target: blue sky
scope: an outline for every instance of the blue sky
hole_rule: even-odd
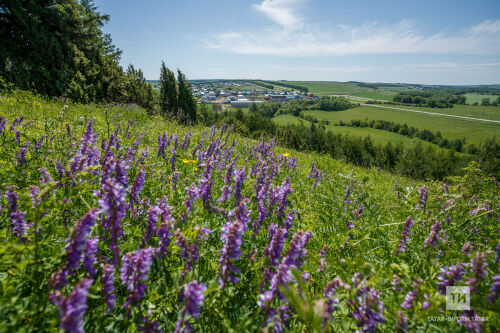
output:
[[[100,12],[111,15],[111,19],[104,30],[111,34],[115,44],[123,51],[122,66],[132,63],[143,70],[148,79],[157,79],[162,59],[171,68],[180,68],[191,79],[228,78],[257,78],[264,79],[385,82],[397,82],[439,84],[483,84],[500,83],[500,1],[426,0],[413,1],[399,0],[225,0],[210,1],[204,0],[147,0],[143,1],[121,0],[95,0]]]

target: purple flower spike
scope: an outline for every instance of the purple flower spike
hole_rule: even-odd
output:
[[[466,283],[471,286],[472,291],[478,292],[477,284],[478,284],[480,280],[484,280],[487,273],[485,268],[487,265],[484,255],[480,252],[476,252],[474,256],[472,258],[470,266],[471,266],[471,272],[475,273],[474,274],[474,277],[468,280]]]
[[[424,185],[418,189],[419,195],[419,204],[415,207],[416,209],[421,208],[419,209],[424,209],[427,199],[428,194],[428,190],[427,185]]]
[[[492,303],[494,304],[498,298],[500,294],[500,275],[497,275],[492,277],[493,282],[490,290],[490,294],[488,296],[488,300]]]
[[[281,255],[283,247],[285,243],[288,233],[286,229],[278,226],[272,222],[268,229],[268,234],[270,240],[264,251],[268,258],[270,263],[270,266],[274,267],[278,266],[281,259]]]
[[[61,294],[59,290],[49,296],[52,302],[58,307],[61,318],[60,328],[65,330],[67,332],[84,333],[83,325],[84,321],[84,317],[87,307],[87,298],[89,289],[93,282],[93,279],[82,279],[76,286],[74,291],[67,297]]]
[[[377,291],[371,287],[366,287],[363,281],[359,289],[355,298],[348,301],[348,304],[352,310],[350,314],[357,322],[356,324],[360,332],[376,332],[376,326],[380,323],[384,323],[385,319],[383,315],[384,309],[382,301],[380,300],[381,292]]]
[[[92,238],[94,239],[90,239],[86,240],[84,256],[83,264],[84,270],[85,268],[92,278],[94,278],[96,273],[95,265],[97,261],[95,256],[98,250],[98,245],[99,239],[97,238]]]
[[[420,285],[422,281],[420,279],[416,281],[413,284],[414,289],[406,294],[405,298],[401,306],[406,309],[410,309],[413,308],[413,304],[418,295],[418,294],[420,290]]]
[[[116,304],[116,299],[114,283],[115,279],[115,268],[112,264],[108,264],[103,266],[102,279],[102,283],[105,297],[105,301],[107,305],[106,312],[110,312]]]
[[[425,241],[425,247],[431,246],[435,246],[434,247],[438,245],[438,241],[440,240],[439,233],[442,227],[440,221],[436,220],[436,223],[432,225],[431,230],[428,237]]]
[[[237,260],[241,257],[242,253],[240,249],[242,241],[242,237],[246,226],[239,220],[235,220],[224,225],[222,235],[223,248],[218,252],[222,254],[219,262],[221,265],[221,277],[219,281],[222,290],[228,281],[232,281],[234,283],[238,283],[239,280],[233,274],[239,273],[239,269],[235,267],[231,260]]]
[[[140,191],[143,189],[145,182],[145,173],[144,169],[141,169],[138,173],[135,180],[130,192],[130,201],[133,206],[134,203],[137,204],[139,203],[138,199]]]
[[[465,271],[461,265],[453,265],[441,268],[441,272],[438,278],[437,287],[441,295],[446,295],[446,286],[453,286],[457,282],[461,280],[463,275]]]
[[[150,247],[125,254],[123,257],[123,264],[120,271],[120,278],[122,282],[127,288],[129,295],[127,301],[123,306],[128,307],[132,302],[136,302],[142,299],[147,286],[143,281],[148,279],[148,275],[153,261],[154,249]]]
[[[185,294],[186,302],[185,306],[188,314],[198,319],[201,311],[200,308],[202,306],[204,298],[204,293],[206,290],[206,284],[200,284],[196,281],[192,281],[185,286]]]
[[[235,170],[235,175],[234,196],[237,204],[242,199],[242,195],[241,192],[244,185],[244,181],[246,176],[244,167],[240,168]]]
[[[395,255],[397,256],[399,252],[403,252],[405,251],[407,246],[406,244],[409,239],[409,236],[411,232],[411,229],[413,225],[413,220],[411,216],[409,216],[405,222],[403,226],[402,237],[396,250]]]
[[[67,252],[67,269],[71,272],[79,267],[82,260],[82,253],[84,250],[86,245],[86,241],[89,236],[98,214],[98,208],[93,208],[83,216],[79,222],[75,226],[72,233],[71,238],[66,239],[66,243],[65,248]]]

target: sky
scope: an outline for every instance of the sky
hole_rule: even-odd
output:
[[[124,68],[130,63],[143,70],[147,79],[158,79],[162,60],[171,69],[180,68],[189,79],[246,79],[389,82],[433,84],[500,84],[500,0],[343,0],[182,0],[95,0],[99,12],[110,15],[110,20],[104,27],[105,32],[111,34],[115,45],[123,51],[121,63]]]

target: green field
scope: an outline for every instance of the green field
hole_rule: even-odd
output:
[[[272,119],[275,123],[279,125],[298,124],[302,123],[307,124],[309,124],[309,121],[300,118],[289,114],[282,114],[277,116]]]
[[[399,134],[372,128],[362,128],[343,126],[337,126],[333,124],[325,125],[325,128],[335,133],[346,134],[352,136],[363,137],[370,136],[376,144],[380,144],[384,145],[389,142],[396,144],[400,142],[409,143],[413,140],[420,140],[418,139],[413,139]],[[299,124],[309,125],[310,122],[301,118],[288,114],[282,114],[273,118],[273,122],[280,125]],[[323,118],[317,117],[320,119],[325,119]]]
[[[342,94],[361,97],[365,98],[392,101],[392,99],[398,92],[408,90],[414,89],[414,86],[410,85],[393,85],[389,86],[381,84],[374,84],[370,86],[365,85],[354,82],[343,82],[311,81],[287,81],[287,83],[303,86],[308,88],[310,92],[320,95],[325,95]]]
[[[467,93],[466,95],[465,93],[466,98],[466,102],[469,104],[472,104],[476,102],[479,104],[481,104],[482,100],[485,98],[489,98],[490,100],[490,102],[497,99],[498,97],[498,95],[485,94]]]
[[[360,106],[352,109],[336,112],[331,112],[315,110],[304,112],[320,119],[329,120],[333,125],[341,120],[347,122],[354,120],[385,120],[403,124],[405,123],[409,126],[413,126],[419,129],[427,129],[435,132],[440,130],[444,138],[450,139],[466,137],[468,143],[478,144],[491,137],[500,135],[500,127],[498,124],[477,122],[432,115],[419,114],[403,111],[364,106]]]
[[[492,120],[500,120],[500,106],[486,106],[460,105],[456,105],[452,108],[438,108],[422,107],[399,105],[383,105],[392,108],[397,108],[436,113],[453,115]]]

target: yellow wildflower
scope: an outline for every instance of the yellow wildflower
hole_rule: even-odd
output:
[[[285,157],[287,157],[291,154],[287,153],[284,153],[282,155]]]
[[[182,163],[187,164],[189,163],[189,160],[185,159],[182,159]]]

